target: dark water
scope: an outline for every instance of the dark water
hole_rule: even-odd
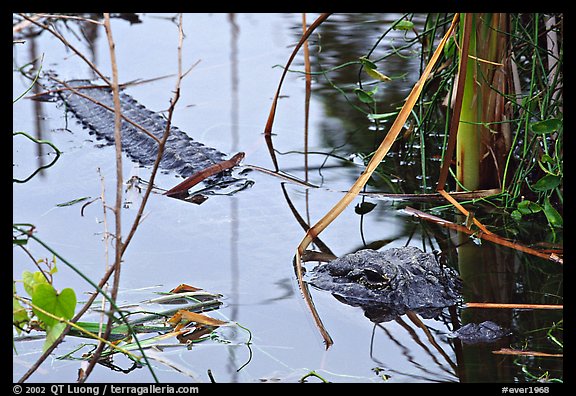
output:
[[[209,381],[209,369],[217,382],[297,381],[312,370],[332,382],[526,382],[547,372],[550,378],[563,378],[562,358],[503,356],[491,352],[508,347],[553,353],[560,351],[546,332],[562,319],[562,311],[463,309],[462,322],[478,322],[489,319],[513,330],[513,335],[494,344],[461,346],[446,336],[453,329],[450,320],[421,320],[404,316],[390,322],[375,324],[366,319],[361,309],[342,304],[327,292],[311,289],[313,301],[334,343],[327,351],[297,286],[292,260],[305,231],[302,223],[313,224],[328,212],[363,170],[361,156],[372,152],[386,132],[386,125],[375,131],[373,122],[349,104],[359,76],[357,66],[324,75],[313,77],[308,139],[309,156],[304,157],[305,85],[302,73],[288,73],[276,113],[273,142],[280,169],[323,188],[312,189],[253,171],[254,187],[232,196],[214,196],[199,206],[153,194],[146,208],[145,217],[124,257],[119,298],[121,303],[136,303],[184,283],[222,294],[223,307],[210,313],[215,318],[237,322],[252,334],[234,326],[217,329],[218,339],[205,341],[189,349],[177,345],[150,353],[156,374],[161,382]],[[226,153],[246,152],[244,163],[272,169],[273,163],[262,135],[281,70],[301,32],[301,14],[185,14],[184,23],[183,68],[199,62],[182,82],[181,95],[172,123],[197,140]],[[35,224],[38,237],[93,279],[100,280],[107,259],[104,232],[113,228],[111,213],[105,220],[100,200],[79,211],[81,205],[55,206],[82,197],[104,197],[109,205],[114,202],[115,167],[113,147],[103,146],[57,105],[22,99],[13,105],[13,131],[42,132],[42,138],[52,141],[64,153],[55,165],[26,183],[13,185],[13,222]],[[458,269],[465,283],[465,301],[562,304],[562,269],[557,265],[485,242],[479,245],[434,225],[418,222],[399,210],[407,204],[399,201],[367,199],[378,205],[366,216],[356,214],[353,207],[363,201],[358,197],[320,237],[337,256],[368,246],[378,248],[411,245],[427,250],[443,249],[450,265]],[[112,24],[121,82],[172,75],[177,71],[177,27],[169,14],[140,14],[141,24],[113,18]],[[381,34],[402,14],[337,14],[309,39],[314,72],[355,60],[368,53]],[[373,55],[387,58],[379,63],[379,70],[394,80],[378,90],[379,112],[385,113],[399,107],[420,74],[420,44],[387,56],[415,38],[412,32],[391,31]],[[45,33],[14,46],[14,66],[19,67],[44,53],[43,70],[54,69],[61,79],[94,77],[88,67],[50,35]],[[431,192],[440,162],[426,161],[427,178],[422,178],[418,149],[410,156],[391,153],[385,163],[389,176],[373,182],[375,191]],[[109,53],[103,30],[91,28],[81,32],[73,21],[60,26],[62,33],[109,76]],[[85,340],[69,337],[31,378],[32,382],[74,382],[80,361],[57,359],[78,347]],[[150,110],[167,110],[175,81],[173,76],[126,89]],[[49,162],[53,156],[22,139],[13,138],[14,177],[23,178],[35,169],[38,160]],[[43,339],[17,342],[12,376],[16,381],[40,355]],[[126,374],[98,365],[89,381],[151,382],[150,371],[144,367]],[[58,263],[55,288],[73,287],[82,302],[90,287],[62,263]],[[140,197],[131,189],[122,212],[125,233],[134,220]],[[14,248],[13,277],[19,280],[23,270],[34,271],[31,261],[20,249]],[[147,181],[151,172],[123,158],[124,180],[136,175]],[[181,180],[172,173],[160,173],[155,184],[168,189]],[[30,84],[15,71],[12,90],[14,99]],[[52,257],[39,246],[28,247],[35,258]],[[131,367],[129,360],[118,355],[113,363],[123,368]],[[535,234],[542,228],[528,223],[522,235]],[[430,132],[428,137],[431,148],[443,139]],[[303,70],[303,59],[299,54],[291,69]],[[422,28],[426,16],[414,16],[417,28]],[[504,230],[506,223],[497,212],[493,217]],[[345,91],[346,96],[334,90],[333,83]],[[87,319],[98,320],[93,312]]]

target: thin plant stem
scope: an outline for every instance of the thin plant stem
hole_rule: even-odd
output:
[[[115,146],[116,168],[116,200],[114,209],[115,221],[115,268],[113,282],[111,290],[111,297],[114,302],[116,301],[120,280],[122,253],[122,239],[121,218],[123,178],[122,163],[121,120],[121,107],[119,93],[117,61],[116,63],[115,47],[110,24],[110,17],[109,13],[104,13],[104,26],[108,40],[112,73],[112,83],[111,85],[113,97],[115,118],[114,119],[114,134]],[[105,344],[100,342],[90,361],[88,366],[79,376],[79,382],[84,383],[99,360]],[[106,326],[103,337],[104,339],[108,339],[112,329],[113,317],[110,317]]]

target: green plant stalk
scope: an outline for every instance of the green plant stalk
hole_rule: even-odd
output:
[[[466,70],[466,78],[456,144],[457,174],[458,179],[467,190],[473,190],[477,189],[479,185],[480,167],[480,136],[478,126],[476,123],[478,119],[478,108],[480,101],[478,97],[476,88],[477,62],[473,59],[469,59]],[[472,18],[471,35],[469,45],[469,54],[476,57],[476,14]],[[463,14],[460,19],[462,22],[460,28],[460,42],[462,46],[464,31],[465,15]]]
[[[13,178],[13,182],[18,183],[25,183],[29,180],[33,178],[37,173],[44,169],[49,168],[54,165],[59,158],[61,154],[61,152],[54,144],[49,141],[45,140],[37,139],[24,132],[13,132],[13,136],[22,135],[37,144],[46,144],[50,146],[54,150],[56,155],[52,161],[49,164],[41,166],[37,169],[25,179],[20,180],[20,179]]]

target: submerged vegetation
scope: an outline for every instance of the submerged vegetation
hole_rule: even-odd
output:
[[[343,21],[332,22],[333,15],[323,13],[309,26],[303,20],[303,34],[284,67],[263,133],[275,170],[249,166],[308,188],[324,187],[309,183],[307,172],[303,180],[281,171],[273,141],[281,133],[274,129],[275,116],[282,113],[281,91],[284,78],[291,73],[306,76],[307,107],[311,96],[327,102],[348,133],[345,142],[332,143],[333,151],[327,154],[346,165],[363,164],[347,194],[315,224],[298,219],[307,234],[295,248],[294,265],[299,287],[328,348],[334,342],[315,307],[304,274],[304,258],[313,244],[324,254],[333,254],[318,236],[358,198],[355,213],[362,218],[381,215],[377,208],[381,199],[391,200],[410,226],[420,227],[424,245],[441,247],[444,262],[457,268],[465,284],[464,301],[456,318],[450,311],[452,323],[496,317],[511,326],[514,321],[525,327],[524,337],[491,353],[512,356],[525,381],[562,382],[561,369],[551,373],[538,367],[531,359],[562,359],[563,344],[562,287],[563,201],[563,14],[424,14],[405,14],[385,28],[376,41],[363,48],[345,40]],[[111,88],[115,98],[116,174],[114,203],[106,202],[104,190],[99,198],[81,197],[60,205],[101,205],[104,215],[113,215],[113,223],[104,222],[104,241],[111,258],[100,281],[92,280],[65,258],[66,254],[45,243],[33,224],[13,223],[13,245],[29,256],[35,270],[13,275],[13,348],[18,354],[18,340],[34,330],[45,334],[43,353],[19,381],[26,381],[67,336],[90,339],[59,359],[86,360],[77,381],[86,382],[96,363],[124,373],[146,366],[153,380],[159,381],[149,358],[173,367],[151,351],[177,345],[190,347],[201,340],[227,344],[224,328],[237,327],[247,334],[243,343],[250,351],[252,332],[230,319],[216,319],[203,313],[219,308],[221,295],[184,285],[134,305],[117,304],[122,282],[120,275],[126,252],[142,221],[149,196],[156,187],[154,182],[180,94],[180,83],[187,73],[182,63],[183,16],[173,19],[178,27],[176,84],[166,113],[167,125],[158,141],[157,155],[136,213],[126,233],[123,212],[125,178],[123,174],[119,90],[114,40],[109,13],[100,18],[66,15],[18,14],[14,34],[32,29],[31,34],[50,34],[84,62]],[[57,27],[74,21],[104,30],[109,48],[111,78],[99,69]],[[14,178],[15,188],[57,165],[62,151],[47,139],[21,131],[12,133],[39,146],[50,146],[55,156],[48,165],[41,164],[25,179]],[[88,301],[78,301],[84,291],[55,287],[56,265],[68,267],[89,285]],[[40,79],[52,79],[73,92],[77,91],[48,73],[41,74],[42,60],[18,69],[30,82],[30,87],[15,102],[34,89],[35,97],[42,97]],[[475,363],[466,360],[460,346],[454,348],[458,364],[451,365],[461,380],[473,380]],[[420,67],[417,79],[390,66],[399,59],[419,59]],[[390,85],[412,83],[410,91],[392,101],[385,94]],[[328,54],[340,45],[355,57],[338,64]],[[37,259],[30,248],[35,243],[53,259]],[[300,49],[305,47],[304,70],[292,65]],[[527,286],[533,295],[528,298],[510,286],[517,282]],[[330,382],[313,369],[299,378],[302,383],[310,377]],[[133,367],[121,369],[112,358],[121,354]],[[361,229],[363,247],[385,246],[389,241],[367,242]],[[386,381],[391,376],[378,366],[375,373]],[[410,320],[422,329],[426,327],[421,320],[410,315]],[[478,249],[491,243],[504,249]],[[308,140],[303,145],[307,164]],[[484,272],[477,269],[480,256]],[[13,45],[27,44],[18,38]],[[167,310],[163,304],[177,304]],[[323,38],[332,34],[334,42]],[[230,166],[237,166],[243,155]]]

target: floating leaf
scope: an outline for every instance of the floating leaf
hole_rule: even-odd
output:
[[[73,205],[91,198],[92,197],[86,196],[88,197],[83,197],[79,198],[69,201],[62,203],[56,204],[57,207],[64,207]]]
[[[547,120],[531,123],[530,128],[534,133],[541,134],[551,133],[556,131],[561,128],[563,123],[562,120],[556,119],[551,119]]]
[[[130,327],[134,333],[146,333],[168,331],[172,329],[170,326],[156,325],[132,324]],[[131,335],[129,326],[125,324],[112,325],[109,341],[115,341],[127,338]],[[95,322],[76,322],[77,326],[92,334],[97,334],[105,328],[105,323]],[[72,328],[68,334],[85,338],[92,338],[94,337],[78,329]]]
[[[562,217],[551,204],[548,197],[546,197],[544,201],[544,204],[543,209],[546,216],[550,225],[553,227],[562,227],[563,225],[563,219]]]
[[[185,284],[181,284],[179,285],[170,291],[170,293],[177,293],[192,292],[199,291],[203,290],[203,289],[192,286]]]
[[[32,297],[32,302],[34,306],[43,310],[59,318],[71,319],[74,315],[76,304],[76,298],[75,293],[72,288],[67,288],[58,293],[53,286],[47,283],[35,285]],[[60,321],[51,317],[37,309],[33,309],[36,315],[48,328],[53,326]]]
[[[369,202],[363,202],[361,203],[356,205],[355,208],[355,213],[362,215],[366,214],[370,212],[374,209],[377,204],[376,204]]]
[[[169,320],[168,318],[168,323],[174,326],[175,325],[183,322],[194,322],[198,324],[204,325],[215,326],[220,326],[228,324],[228,322],[222,321],[197,313],[185,310],[178,310]]]
[[[414,23],[411,21],[407,20],[403,20],[394,25],[394,29],[397,30],[412,30],[414,27]]]
[[[205,327],[196,328],[191,332],[179,334],[175,337],[182,343],[187,344],[191,342],[196,342],[205,340],[210,337],[203,337],[210,334],[214,331],[214,328],[210,326]]]
[[[556,188],[561,182],[562,178],[563,177],[551,174],[546,174],[533,185],[532,188],[537,191],[541,192],[550,190]]]

